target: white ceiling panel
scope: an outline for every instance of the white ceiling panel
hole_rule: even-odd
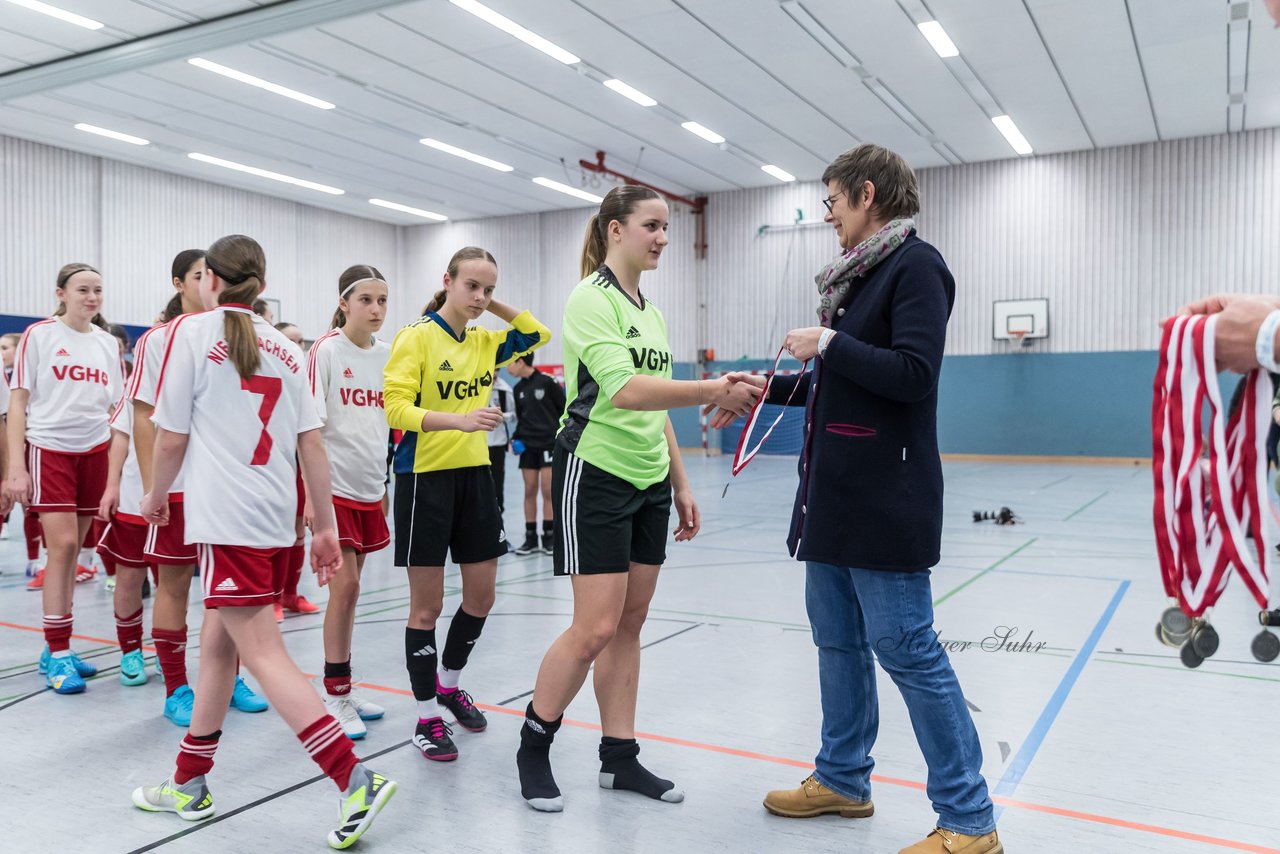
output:
[[[826,48],[773,0],[489,0],[488,5],[582,58],[580,65],[565,66],[443,0],[408,0],[340,21],[299,29],[232,44],[208,21],[232,13],[273,15],[263,0],[59,0],[59,5],[107,24],[94,33],[0,1],[0,83],[11,82],[12,101],[0,103],[0,132],[388,221],[418,221],[367,205],[370,197],[386,198],[461,218],[575,207],[582,202],[531,184],[540,175],[601,192],[610,185],[577,165],[604,150],[608,166],[682,195],[777,183],[759,168],[771,162],[803,179],[816,180],[830,158],[859,141],[875,141],[902,153],[915,167],[1008,158],[1014,153],[989,120],[997,109],[1009,113],[1039,154],[1221,132],[1227,128],[1228,3],[1217,0],[929,0],[798,0],[825,31]],[[1245,128],[1280,126],[1280,39],[1260,0],[1251,0]],[[335,111],[318,110],[173,60],[189,52],[337,104]],[[103,65],[121,73],[93,79],[23,69],[101,48],[129,53],[133,64]],[[193,150],[343,188],[346,196],[329,196],[189,161]],[[932,14],[942,23],[962,52],[958,61],[938,58],[914,25]],[[516,170],[504,174],[424,147],[417,140],[427,135],[509,164]],[[73,131],[78,120],[150,138],[155,145],[136,148]],[[659,107],[642,108],[600,85],[615,76],[657,99]],[[146,63],[130,42],[154,34],[172,45]],[[709,144],[679,127],[684,120],[695,120],[727,137],[725,145]],[[331,8],[300,0],[299,8]]]

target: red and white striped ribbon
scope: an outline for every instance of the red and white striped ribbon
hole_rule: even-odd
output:
[[[782,410],[774,420],[758,443],[752,449],[746,450],[746,443],[754,429],[769,393],[770,387],[779,370],[783,355],[786,351],[785,347],[779,349],[773,368],[768,374],[764,391],[752,409],[737,445],[732,466],[732,475],[735,476],[749,464],[756,455],[785,415],[786,411],[785,407],[790,405],[805,373],[809,371],[810,359],[803,362],[799,374]]]
[[[1215,316],[1175,317],[1165,321],[1153,397],[1152,424],[1153,435],[1154,517],[1157,552],[1165,591],[1188,616],[1199,616],[1217,601],[1235,569],[1261,607],[1266,608],[1268,585],[1266,542],[1266,457],[1263,445],[1269,428],[1272,387],[1268,373],[1256,370],[1247,375],[1239,409],[1228,417],[1219,392],[1214,347]],[[1209,404],[1209,434],[1204,435],[1202,411]],[[1251,532],[1253,541],[1250,545],[1245,531]]]

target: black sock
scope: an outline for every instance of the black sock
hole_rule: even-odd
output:
[[[325,678],[345,678],[350,679],[352,673],[349,659],[346,661],[337,663],[326,661],[324,665],[324,672],[323,674]]]
[[[525,526],[526,530],[526,537],[536,537],[537,533],[537,523],[536,522],[526,522]]]
[[[554,530],[554,521],[544,519],[542,522],[542,532],[544,536],[552,535]]]
[[[406,626],[405,635],[406,666],[410,677],[411,686],[415,700],[423,701],[433,699],[436,695],[437,658],[435,629],[417,629]]]
[[[466,665],[475,643],[480,637],[487,617],[478,617],[465,612],[460,605],[451,622],[441,660],[443,667],[449,670],[462,670]]]
[[[546,811],[559,811],[562,807],[561,794],[552,774],[549,758],[549,748],[563,719],[563,714],[553,722],[544,721],[534,712],[532,703],[528,703],[524,724],[521,728],[521,744],[516,756],[522,795],[534,808]]]
[[[638,761],[639,746],[635,739],[619,739],[606,736],[601,739],[599,754],[601,762],[600,785],[605,788],[634,791],[651,798],[668,802],[679,802],[683,800],[683,792],[676,789],[674,783],[657,777],[642,766]]]

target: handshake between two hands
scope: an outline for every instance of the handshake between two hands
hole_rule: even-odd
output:
[[[749,413],[764,392],[766,381],[766,376],[749,374],[744,372],[732,372],[715,380],[703,381],[703,398],[711,401],[703,406],[702,412],[703,416],[711,416],[709,425],[717,430],[729,425],[737,416]]]

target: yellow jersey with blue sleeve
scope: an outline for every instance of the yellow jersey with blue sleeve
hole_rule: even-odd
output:
[[[405,431],[397,457],[412,456],[414,473],[490,465],[485,433],[450,430],[422,432],[422,420],[428,411],[462,415],[487,406],[496,370],[516,358],[544,346],[552,337],[549,329],[525,310],[513,319],[511,327],[503,331],[473,326],[456,333],[438,313],[431,312],[396,333],[384,371],[384,396],[386,420],[391,428]]]

